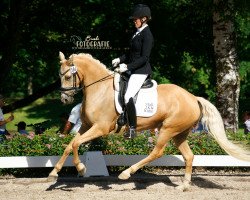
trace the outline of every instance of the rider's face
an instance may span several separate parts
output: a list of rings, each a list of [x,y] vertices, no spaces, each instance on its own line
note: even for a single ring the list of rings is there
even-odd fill
[[[148,18],[144,17],[142,18],[133,18],[133,23],[134,21],[135,28],[139,28],[142,27],[143,23],[146,23],[146,19]]]
[[[136,28],[140,28],[142,24],[141,19],[139,18],[134,18],[133,20],[135,27]]]

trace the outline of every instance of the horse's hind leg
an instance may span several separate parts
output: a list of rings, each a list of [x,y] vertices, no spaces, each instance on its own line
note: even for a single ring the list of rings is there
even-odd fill
[[[184,179],[183,184],[176,187],[176,188],[181,190],[183,191],[187,190],[190,186],[192,170],[192,165],[194,156],[188,144],[186,139],[188,134],[189,133],[180,133],[180,134],[174,137],[173,139],[176,145],[180,151],[185,161],[185,175]]]
[[[145,158],[137,163],[133,165],[129,168],[123,171],[118,177],[119,179],[123,179],[123,180],[127,179],[139,169],[146,165],[147,164],[158,158],[162,156],[167,143],[171,138],[171,136],[163,133],[162,128],[160,131],[159,137],[158,137],[156,145],[151,153]]]

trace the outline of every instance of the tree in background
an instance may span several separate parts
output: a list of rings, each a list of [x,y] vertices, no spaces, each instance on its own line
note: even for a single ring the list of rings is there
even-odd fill
[[[226,128],[235,132],[238,128],[238,117],[239,101],[240,87],[239,68],[239,64],[237,58],[235,31],[234,27],[233,18],[235,14],[234,9],[233,1],[231,0],[227,1],[223,0],[214,0],[213,25],[214,45],[214,49],[216,65],[217,73],[216,72],[217,100],[217,106],[223,118],[224,124]]]
[[[13,64],[14,64],[16,55],[18,51],[18,47],[20,43],[21,22],[23,18],[24,12],[25,0],[16,1],[12,1],[4,0],[1,4],[0,8],[1,16],[0,25],[2,28],[0,36],[1,45],[0,50],[0,64],[1,68],[0,79],[0,86],[3,87],[5,81],[9,81],[6,78],[11,69]]]

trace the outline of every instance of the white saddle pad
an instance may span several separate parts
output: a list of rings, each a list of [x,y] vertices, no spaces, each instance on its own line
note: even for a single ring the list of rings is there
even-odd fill
[[[157,90],[157,85],[156,81],[152,80],[153,84],[153,87],[151,88],[144,89],[140,89],[135,106],[136,108],[136,112],[137,116],[146,117],[150,117],[156,113],[157,109],[157,101],[158,97]],[[118,101],[118,98],[119,92],[115,90],[115,104],[117,112],[120,114],[123,112],[121,107]]]

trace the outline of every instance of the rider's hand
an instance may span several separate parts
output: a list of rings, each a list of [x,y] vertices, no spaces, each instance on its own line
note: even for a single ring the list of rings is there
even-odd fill
[[[120,59],[118,58],[116,58],[112,60],[112,66],[114,67],[118,67],[116,66],[120,63]]]
[[[122,73],[128,70],[127,65],[123,63],[121,64],[120,64],[118,68],[115,69],[115,72]]]

